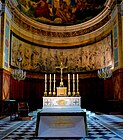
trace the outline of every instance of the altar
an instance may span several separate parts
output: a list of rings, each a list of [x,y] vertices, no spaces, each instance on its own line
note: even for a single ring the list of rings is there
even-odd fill
[[[43,97],[43,109],[48,108],[77,108],[81,109],[81,97]]]
[[[70,85],[71,81],[71,76],[69,73],[68,76],[68,85],[66,86],[64,86],[62,71],[62,70],[67,67],[64,67],[61,62],[61,65],[62,66],[56,67],[61,69],[61,79],[59,87],[57,87],[55,86],[56,80],[56,76],[54,73],[53,79],[51,73],[49,76],[49,82],[48,79],[47,74],[45,74],[45,89],[43,99],[43,106],[41,111],[37,113],[36,132],[36,136],[40,137],[41,138],[82,138],[87,136],[87,127],[86,114],[85,110],[81,109],[81,97],[79,91],[79,82],[78,73],[75,78],[75,74],[72,74],[72,81],[73,86],[71,89]],[[47,84],[49,84],[49,89],[47,89]],[[72,92],[71,90],[72,88]]]

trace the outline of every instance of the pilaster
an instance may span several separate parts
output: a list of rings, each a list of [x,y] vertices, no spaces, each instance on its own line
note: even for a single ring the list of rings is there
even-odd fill
[[[0,78],[1,76],[0,81],[0,99],[2,99],[0,100],[9,99],[10,93],[10,79],[9,66],[10,64],[9,65],[10,60],[9,62],[10,46],[10,33],[11,21],[11,17],[12,17],[10,12],[7,6],[7,1],[3,1],[3,4],[0,0]]]

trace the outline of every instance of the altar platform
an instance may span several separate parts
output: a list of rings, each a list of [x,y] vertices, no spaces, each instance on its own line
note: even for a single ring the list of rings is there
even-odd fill
[[[81,109],[77,107],[73,107],[75,108],[47,108],[43,109],[39,112],[38,112],[37,116],[36,131],[36,136],[40,137],[41,138],[82,138],[87,136],[87,127],[86,116],[86,112],[85,112]]]

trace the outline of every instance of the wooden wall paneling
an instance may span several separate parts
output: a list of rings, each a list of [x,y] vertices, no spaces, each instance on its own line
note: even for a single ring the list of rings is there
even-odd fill
[[[28,101],[30,106],[31,110],[36,110],[34,109],[41,108],[42,106],[42,99],[44,91],[44,86],[43,88],[44,84],[44,80],[40,79],[27,78],[25,81],[24,90],[24,99]]]
[[[123,100],[123,69],[120,69],[116,70],[113,74],[113,91],[114,99],[117,100]]]
[[[16,99],[17,97],[16,90],[17,92],[17,86],[14,85],[16,85],[15,82],[16,82],[11,76],[10,81],[10,98],[12,99]]]
[[[15,80],[12,78],[11,77],[10,86],[10,98],[13,99],[23,99],[24,97],[24,91],[23,93],[24,89],[24,81],[21,81]]]
[[[30,90],[30,98],[31,100],[36,99],[36,89],[35,91],[36,87],[35,89],[36,82],[35,84],[35,79],[31,79],[29,80],[30,82],[30,88],[29,86]]]
[[[121,100],[123,101],[123,73],[121,73],[120,77],[120,81],[121,85],[120,83],[121,90],[120,99]]]
[[[114,99],[113,90],[113,83],[112,79],[113,81],[112,77],[110,78],[108,78],[104,80],[104,98],[108,100],[110,100]]]
[[[30,91],[31,83],[29,78],[26,78],[24,82],[24,98],[25,100],[29,100],[30,98]]]
[[[85,108],[91,110],[98,110],[99,108],[100,106],[101,108],[101,103],[103,103],[104,97],[103,88],[103,84],[101,80],[97,78],[89,78],[85,79],[80,79],[80,93],[82,101],[82,108]]]
[[[2,73],[0,71],[0,100],[2,100]]]
[[[2,84],[2,98],[3,100],[11,98],[10,97],[10,77],[9,73],[6,72],[8,71],[3,71],[3,75]]]
[[[43,95],[44,97],[45,86],[44,79],[39,79],[41,80],[37,80],[36,89],[37,93],[36,91],[37,95],[37,98],[42,100]]]

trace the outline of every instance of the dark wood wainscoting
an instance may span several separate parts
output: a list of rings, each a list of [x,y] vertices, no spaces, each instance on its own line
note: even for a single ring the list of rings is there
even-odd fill
[[[113,109],[112,102],[108,102],[115,99],[116,96],[114,96],[116,91],[121,95],[119,92],[120,91],[115,89],[117,88],[114,81],[114,77],[107,79],[106,80],[100,79],[96,76],[90,76],[86,74],[86,76],[85,77],[82,73],[80,76],[79,74],[79,90],[81,98],[81,107],[93,111],[108,113],[112,111]],[[13,100],[21,101],[23,100],[28,102],[31,110],[42,108],[43,103],[42,102],[42,98],[44,94],[45,87],[44,78],[44,74],[39,74],[36,76],[28,75],[26,79],[23,81],[17,81],[11,78],[10,83],[10,99],[15,99]],[[63,78],[64,84],[64,86],[68,87],[68,83],[67,74],[65,75],[64,73],[64,80]],[[56,78],[57,82],[56,83],[56,87],[58,87],[60,83],[60,73],[59,75],[57,74]],[[72,74],[71,77],[71,83],[70,88],[71,86],[71,92],[73,91]],[[48,76],[47,85],[47,89],[49,89],[49,78]],[[75,88],[76,90],[76,86],[75,84]],[[117,99],[115,100],[119,100],[121,99]],[[110,108],[108,107],[109,105],[110,107]],[[116,80],[116,75],[115,78]],[[121,82],[120,85],[122,84]],[[53,87],[52,90],[53,92]]]

